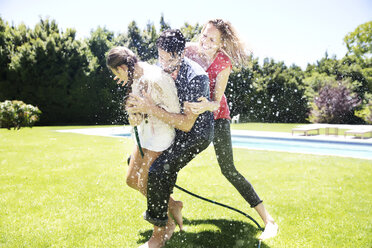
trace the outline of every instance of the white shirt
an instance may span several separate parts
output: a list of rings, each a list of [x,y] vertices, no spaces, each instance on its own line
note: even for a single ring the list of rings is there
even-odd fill
[[[156,105],[171,113],[180,113],[180,103],[177,94],[177,90],[174,81],[169,74],[165,73],[162,69],[157,66],[142,62],[140,62],[143,69],[143,77],[133,81],[132,88],[132,92],[137,95],[142,95],[142,89],[149,93]],[[174,141],[175,133],[174,127],[164,122],[153,116],[149,116],[142,121],[138,127],[137,126],[142,149],[143,148],[158,152],[166,150]]]

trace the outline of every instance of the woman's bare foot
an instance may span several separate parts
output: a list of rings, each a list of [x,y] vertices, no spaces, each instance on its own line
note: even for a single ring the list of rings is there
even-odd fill
[[[180,229],[180,231],[183,231],[183,221],[182,212],[183,205],[182,201],[173,201],[171,205],[169,206],[169,210],[172,218],[175,220]]]
[[[276,236],[279,230],[278,225],[274,222],[268,222],[266,225],[264,230],[262,234],[260,235],[259,239],[262,240],[263,240],[274,237]]]
[[[139,248],[149,248],[148,242],[146,242],[146,243],[140,246]]]
[[[277,224],[276,224],[274,220],[265,208],[263,204],[261,203],[255,207],[255,209],[258,213],[264,222],[265,224],[265,228],[263,232],[260,236],[259,239],[262,240],[274,237],[276,236],[279,230],[279,228]]]

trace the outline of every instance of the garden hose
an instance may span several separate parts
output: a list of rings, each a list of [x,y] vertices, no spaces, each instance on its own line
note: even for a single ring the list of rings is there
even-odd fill
[[[144,156],[144,154],[142,148],[140,144],[140,141],[138,131],[137,126],[134,127],[135,136],[139,149],[142,159]],[[128,163],[129,165],[129,162]]]
[[[254,218],[247,214],[237,209],[227,205],[211,200],[198,195],[187,190],[177,185],[175,185],[176,188],[190,195],[202,200],[218,205],[229,209],[239,213],[243,215],[248,218],[256,224],[259,229],[259,230],[264,231],[264,227],[263,229]],[[261,241],[260,239],[257,248],[260,248],[261,246]]]
[[[211,200],[198,195],[187,190],[177,185],[175,185],[176,188],[188,194],[197,198],[211,203],[217,205],[224,207],[239,213],[243,215],[248,218],[256,224],[258,228],[262,231],[264,230],[258,223],[254,218],[247,214],[237,209],[227,205]]]

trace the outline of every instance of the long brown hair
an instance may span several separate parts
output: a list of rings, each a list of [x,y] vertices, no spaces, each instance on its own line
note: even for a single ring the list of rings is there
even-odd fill
[[[209,21],[203,26],[202,33],[208,24],[212,24],[220,33],[221,37],[222,49],[230,58],[234,64],[238,64],[243,65],[247,64],[249,60],[249,56],[248,52],[244,43],[238,35],[237,31],[235,29],[229,21],[225,21],[221,19],[214,19]]]
[[[133,81],[133,76],[135,65],[138,61],[137,57],[136,56],[131,50],[127,48],[122,46],[112,48],[109,52],[106,58],[106,62],[107,66],[111,69],[117,69],[118,66],[125,65],[128,67],[128,86],[132,86],[131,85]]]
[[[124,102],[126,103],[128,97],[132,90],[133,79],[135,66],[138,62],[138,60],[135,54],[129,49],[125,47],[119,46],[111,49],[108,53],[106,59],[106,64],[109,69],[114,69],[116,70],[118,66],[125,65],[127,66],[128,70],[128,81],[126,85],[127,88],[124,95]],[[126,104],[123,104],[123,108],[124,106]]]

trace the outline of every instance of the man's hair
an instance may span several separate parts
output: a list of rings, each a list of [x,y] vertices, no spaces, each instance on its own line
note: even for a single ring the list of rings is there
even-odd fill
[[[177,55],[179,56],[184,52],[186,41],[182,33],[179,29],[169,29],[162,32],[156,43],[157,47],[167,52],[172,54],[173,56]]]

